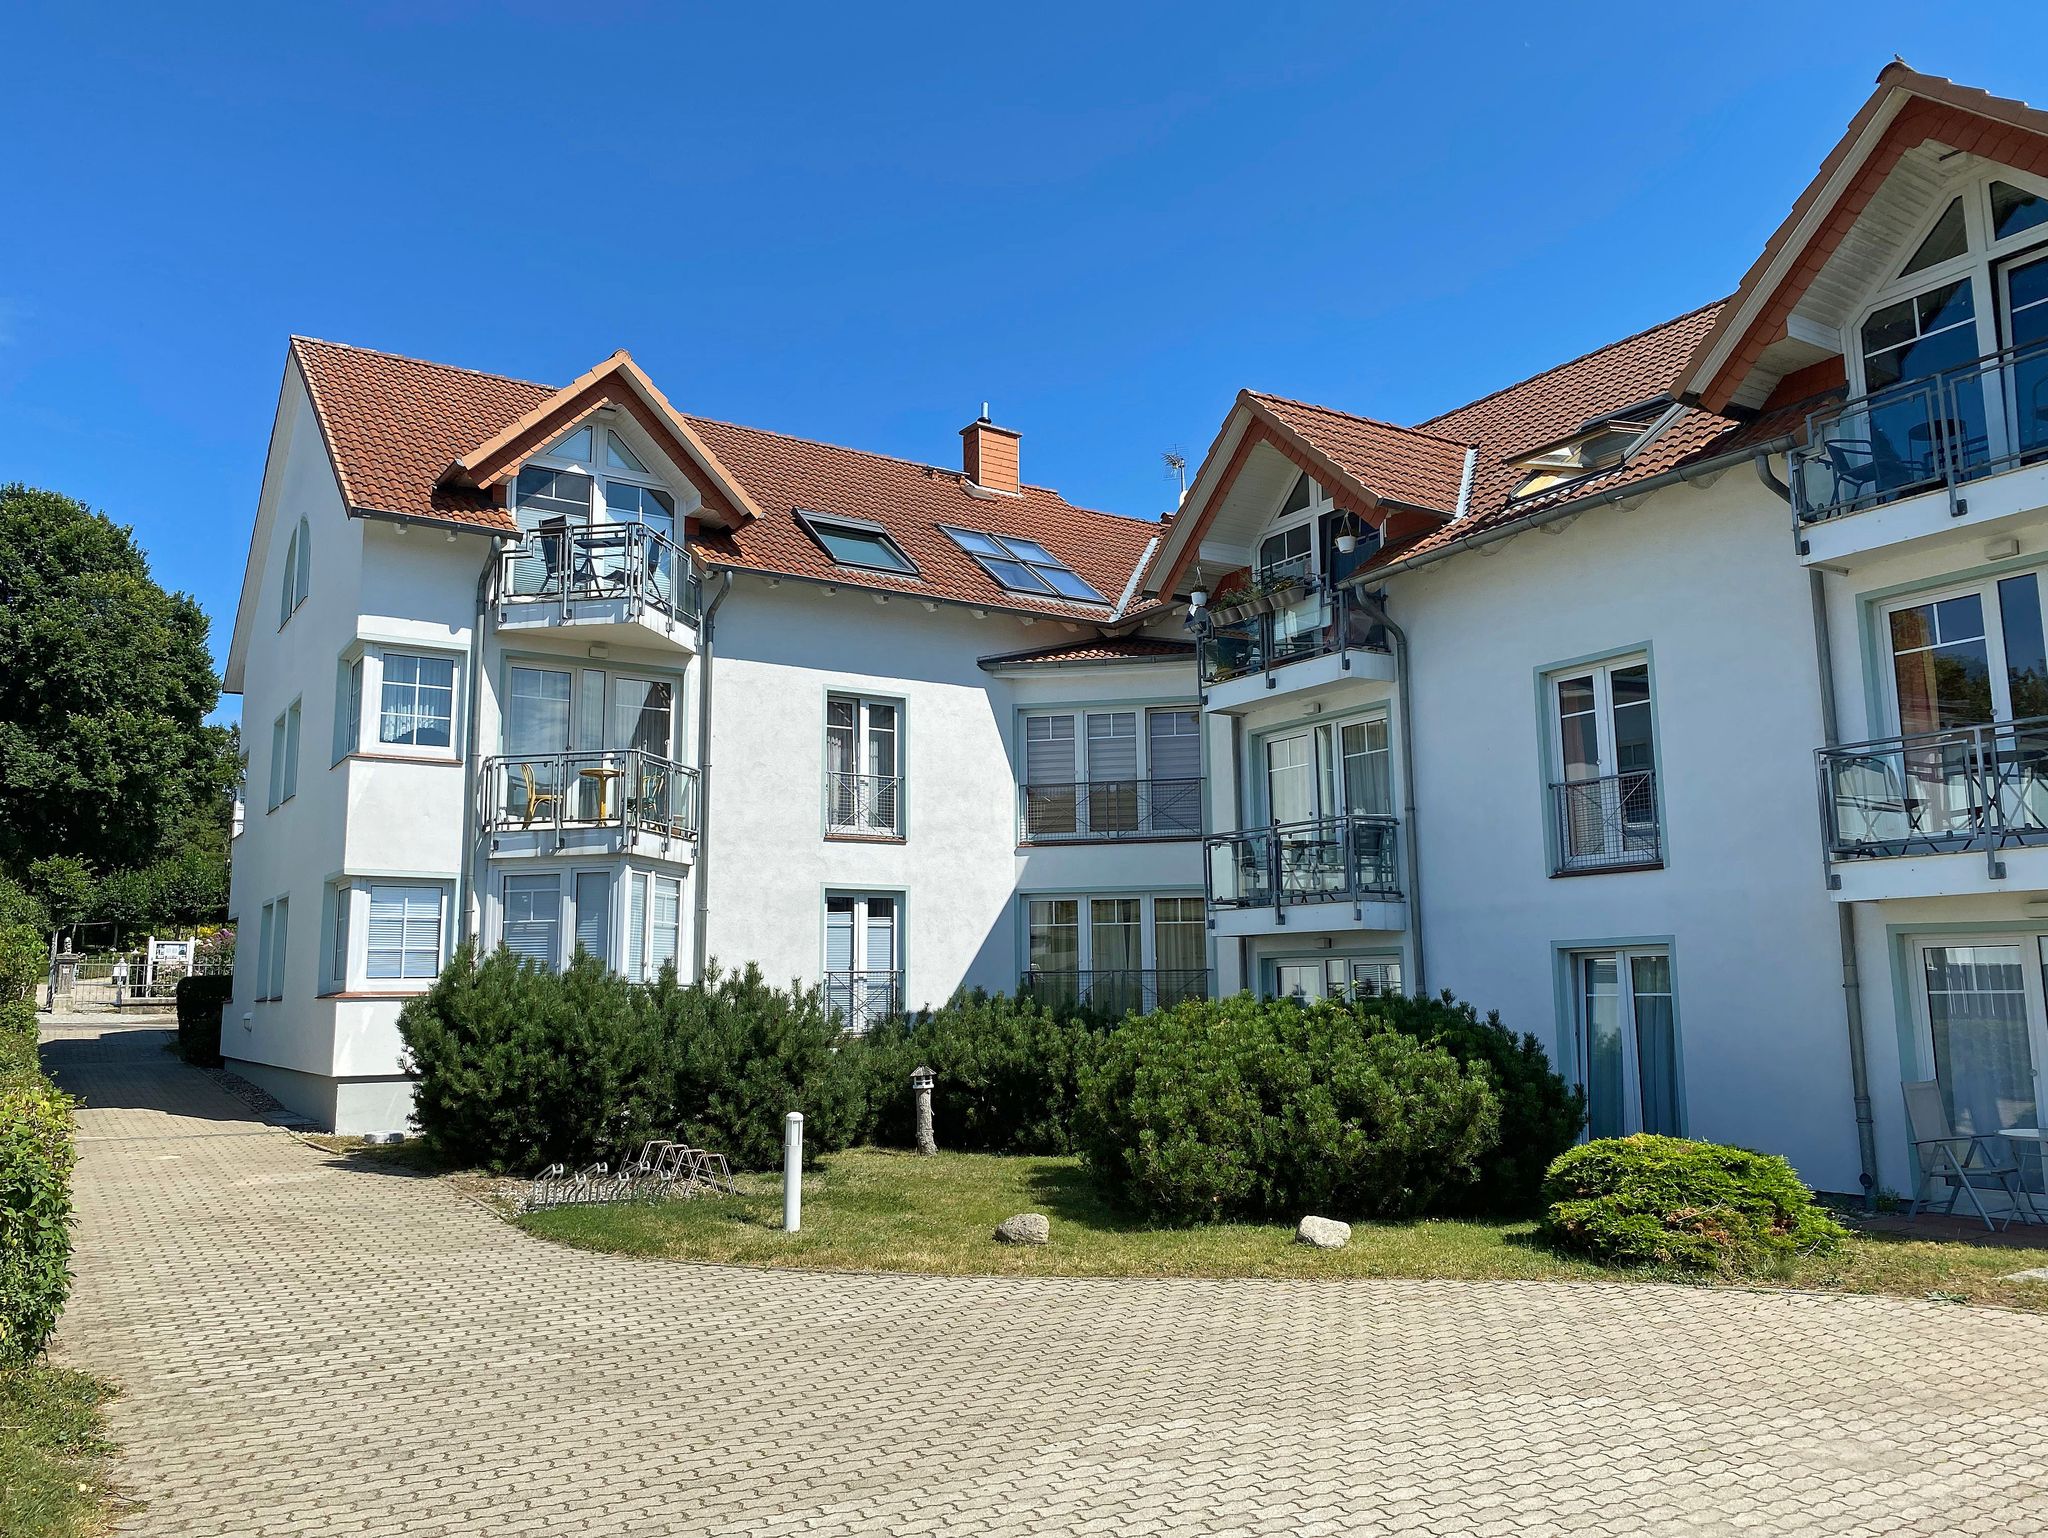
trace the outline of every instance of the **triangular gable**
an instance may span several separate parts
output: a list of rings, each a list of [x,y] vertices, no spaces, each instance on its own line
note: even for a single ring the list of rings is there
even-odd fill
[[[449,465],[443,482],[486,491],[512,476],[524,461],[606,406],[625,412],[666,451],[691,480],[712,520],[736,527],[761,515],[745,490],[622,348]]]
[[[1929,142],[2048,177],[2048,111],[1916,72],[1897,60],[1878,74],[1877,86],[1776,231],[1680,374],[1678,391],[1715,412],[1725,411],[1761,364],[1768,349],[1785,338],[1791,314],[1905,153]]]
[[[1432,434],[1242,389],[1195,477],[1166,542],[1145,579],[1144,591],[1151,595],[1174,593],[1196,556],[1203,535],[1253,452],[1262,445],[1272,448],[1329,490],[1334,506],[1373,525],[1387,542],[1412,538],[1456,517],[1469,446]]]

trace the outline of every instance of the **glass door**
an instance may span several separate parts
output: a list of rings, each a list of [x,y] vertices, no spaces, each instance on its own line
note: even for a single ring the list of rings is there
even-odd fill
[[[1675,1015],[1668,953],[1660,950],[1584,953],[1575,958],[1575,984],[1582,1079],[1587,1093],[1589,1137],[1620,1137],[1637,1131],[1680,1136]]]
[[[1917,484],[1938,482],[1947,470],[1983,458],[1986,439],[1985,401],[1978,381],[1967,371],[1980,353],[1975,290],[1972,278],[1965,276],[1875,309],[1860,326],[1860,358],[1865,393],[1870,397],[1862,424],[1870,434],[1867,444],[1844,440],[1836,446],[1868,464],[1876,492],[1894,492]]]
[[[2048,255],[2038,254],[2000,266],[1998,275],[2006,345],[2013,350],[2004,399],[2008,453],[2025,461],[2048,451]]]
[[[1562,782],[1557,790],[1560,851],[1567,868],[1623,864],[1635,858],[1654,859],[1659,852],[1651,686],[1647,661],[1596,667],[1553,679],[1556,740]]]
[[[1923,1026],[1923,1067],[1932,1067],[1953,1132],[1963,1136],[1987,1136],[2011,1129],[2039,1129],[2041,1098],[2038,1070],[2047,1057],[2042,989],[2048,966],[2048,936],[2013,936],[1961,941],[1931,940],[1919,945]],[[2032,1190],[2043,1189],[2039,1139],[2016,1139],[1986,1150],[1996,1159],[2015,1153]]]

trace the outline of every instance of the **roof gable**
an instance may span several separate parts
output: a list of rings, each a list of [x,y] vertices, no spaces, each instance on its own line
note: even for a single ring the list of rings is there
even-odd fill
[[[2048,115],[2031,106],[1916,72],[1896,60],[1880,72],[1875,88],[1747,272],[1715,324],[1698,342],[1679,373],[1679,389],[1717,413],[1744,397],[1763,398],[1786,369],[1766,368],[1766,352],[1786,338],[1789,318],[1905,157],[1929,143],[2048,176]]]

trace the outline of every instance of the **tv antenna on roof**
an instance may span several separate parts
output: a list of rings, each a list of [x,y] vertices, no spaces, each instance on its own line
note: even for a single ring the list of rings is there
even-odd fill
[[[1184,501],[1186,488],[1186,456],[1177,446],[1161,454],[1168,476],[1177,480],[1180,501]]]

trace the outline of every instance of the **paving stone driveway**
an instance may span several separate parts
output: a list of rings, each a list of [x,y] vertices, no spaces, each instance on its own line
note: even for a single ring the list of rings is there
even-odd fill
[[[2048,1532],[2048,1319],[1906,1302],[1594,1285],[922,1279],[765,1273],[597,1257],[533,1241],[429,1179],[354,1170],[260,1121],[206,1076],[173,1062],[154,1030],[60,1027],[47,1034],[47,1059],[84,1099],[77,1293],[63,1324],[61,1358],[121,1383],[112,1414],[130,1488],[147,1503],[123,1530],[151,1534],[1065,1534],[2011,1534]]]

